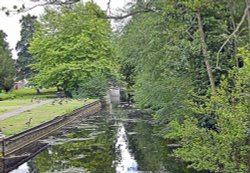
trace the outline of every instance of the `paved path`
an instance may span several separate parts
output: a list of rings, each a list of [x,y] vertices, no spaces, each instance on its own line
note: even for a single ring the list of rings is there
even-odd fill
[[[42,100],[44,101],[40,101],[40,103],[30,105],[26,106],[23,106],[17,109],[7,112],[3,114],[0,114],[0,121],[11,117],[14,116],[15,116],[28,110],[29,110],[39,107],[52,101],[53,100]]]

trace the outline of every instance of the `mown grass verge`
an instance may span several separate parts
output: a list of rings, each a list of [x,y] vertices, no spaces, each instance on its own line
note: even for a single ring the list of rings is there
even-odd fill
[[[37,93],[36,89],[32,88],[22,88],[24,89],[14,90],[12,92],[6,93],[4,92],[0,93],[0,101],[5,100],[22,99],[42,99],[55,98],[56,96],[56,88],[52,88],[41,90],[41,93]]]
[[[11,111],[18,108],[18,105],[17,107],[13,106],[10,106],[6,107],[0,107],[0,117],[2,113],[3,114],[7,112]]]
[[[51,103],[43,105],[44,106],[27,111],[13,117],[0,121],[0,127],[6,136],[10,136],[18,133],[27,129],[38,125],[47,121],[51,120],[56,117],[64,114],[69,113],[78,108],[83,106],[84,105],[89,103],[95,101],[94,99],[90,99],[86,101],[83,101],[73,100],[66,102],[65,100],[62,105],[57,102],[53,105]],[[32,121],[30,125],[24,124],[32,117]]]
[[[7,108],[9,106],[24,106],[34,104],[36,103],[31,101],[32,100],[26,99],[15,99],[13,100],[8,100],[0,101],[0,107],[5,107]]]

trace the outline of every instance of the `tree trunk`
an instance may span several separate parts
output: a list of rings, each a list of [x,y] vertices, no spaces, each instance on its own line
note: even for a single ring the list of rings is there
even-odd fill
[[[229,11],[230,9],[230,16],[232,17],[230,17],[232,25],[231,23],[230,27],[231,27],[233,31],[236,30],[237,26],[236,25],[234,13],[235,9],[235,8],[236,7],[232,7],[232,2],[231,1],[227,1],[228,5],[227,4]],[[235,60],[235,64],[238,69],[239,67],[239,59],[237,55],[236,57],[237,53],[237,46],[238,48],[237,43],[237,37],[234,37],[233,40],[233,47]],[[235,4],[233,4],[233,6],[235,6]]]
[[[61,91],[63,90],[59,87],[61,86],[56,86],[57,90],[57,92]]]
[[[65,89],[64,90],[64,95],[69,98],[73,98],[72,93],[69,91]]]
[[[248,151],[248,170],[250,173],[250,148]],[[250,135],[248,135],[248,140],[247,138],[248,142],[248,146],[250,146]]]
[[[203,27],[203,25],[200,12],[199,10],[196,14],[197,16],[198,22],[198,26],[200,34],[200,38],[202,47],[202,52],[204,57],[204,61],[205,63],[208,76],[210,83],[211,89],[213,93],[216,93],[216,90],[214,78],[212,72],[211,65],[210,67],[209,59],[210,55],[209,54],[207,45],[205,41],[205,35]]]
[[[4,87],[4,91],[7,93],[9,93],[11,89],[10,87]]]
[[[41,94],[41,92],[39,88],[36,88],[36,90],[37,94]]]
[[[248,9],[247,17],[248,21],[248,25],[249,35],[249,41],[250,39],[250,7],[249,9],[250,5],[250,0],[245,0],[246,2],[246,6]]]

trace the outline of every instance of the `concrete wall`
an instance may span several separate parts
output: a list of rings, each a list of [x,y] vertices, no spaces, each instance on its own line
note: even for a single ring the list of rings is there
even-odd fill
[[[115,105],[120,103],[120,88],[110,88],[109,93],[110,98],[111,102],[111,103]]]

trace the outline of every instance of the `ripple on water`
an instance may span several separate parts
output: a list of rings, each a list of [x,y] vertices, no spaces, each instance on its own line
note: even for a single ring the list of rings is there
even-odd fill
[[[84,141],[93,140],[97,137],[95,136],[90,136],[92,137],[82,138],[76,138],[66,139],[68,138],[62,139],[64,138],[49,139],[41,140],[42,143],[45,143],[51,145],[61,145],[68,142],[79,142]]]
[[[30,173],[34,172],[49,173],[119,173],[172,173],[198,173],[194,171],[186,169],[184,164],[180,164],[173,159],[171,150],[167,146],[165,141],[160,138],[159,139],[158,128],[154,122],[150,119],[130,115],[120,111],[117,112],[113,111],[114,113],[108,116],[102,112],[98,116],[90,117],[78,121],[66,127],[62,128],[58,134],[57,133],[47,139],[41,142],[52,145],[32,159],[22,165],[13,172],[10,173]]]
[[[54,173],[91,173],[87,170],[82,168],[78,168],[72,167],[71,168],[67,168],[63,170],[57,171],[52,172]],[[50,172],[44,172],[47,173],[52,173]]]

